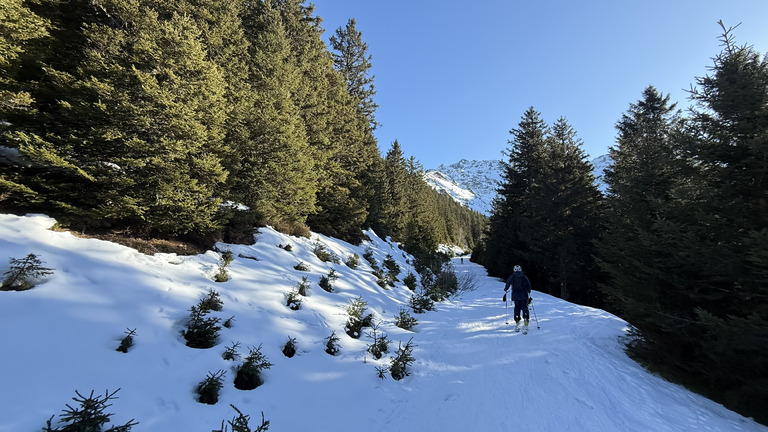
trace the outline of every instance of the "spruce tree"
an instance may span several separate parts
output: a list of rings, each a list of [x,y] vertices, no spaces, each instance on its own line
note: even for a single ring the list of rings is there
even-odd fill
[[[497,197],[494,201],[482,254],[484,266],[488,269],[489,274],[506,278],[511,272],[512,267],[519,264],[528,269],[532,261],[525,256],[524,246],[521,242],[521,231],[526,221],[531,216],[526,200],[533,193],[536,182],[541,180],[544,167],[544,157],[545,135],[547,127],[537,111],[532,106],[524,114],[517,128],[511,130],[510,148],[508,152],[509,160],[504,163],[504,171]],[[535,284],[540,278],[533,272],[526,272]]]
[[[331,46],[334,51],[333,55],[335,68],[342,73],[346,80],[346,89],[351,94],[357,102],[359,112],[368,119],[369,125],[372,131],[379,125],[375,119],[375,110],[379,107],[372,99],[376,93],[373,82],[375,77],[370,74],[371,65],[371,56],[368,52],[368,45],[362,39],[362,33],[356,29],[356,19],[350,18],[344,28],[339,27],[330,39]]]
[[[768,370],[768,363],[761,349],[762,341],[768,339],[768,314],[766,310],[768,294],[768,168],[765,162],[768,158],[768,59],[747,45],[736,45],[731,29],[720,22],[723,32],[721,39],[723,49],[714,59],[711,74],[699,79],[690,96],[696,104],[693,117],[693,136],[685,142],[685,153],[693,156],[691,181],[685,183],[680,191],[681,203],[676,220],[683,234],[677,236],[675,245],[678,251],[696,251],[696,253],[676,254],[683,267],[692,271],[685,273],[691,315],[699,325],[686,325],[695,337],[696,349],[695,365],[702,371],[711,390],[722,397],[725,404],[763,422],[768,420],[759,401],[766,399],[767,379],[760,371]]]
[[[196,23],[186,15],[161,13],[151,8],[132,7],[118,0],[103,2],[100,7],[74,2],[52,6],[58,27],[51,35],[72,38],[52,45],[65,51],[50,56],[51,60],[33,94],[37,102],[34,113],[13,123],[10,138],[23,155],[33,161],[34,168],[22,179],[24,186],[43,196],[45,210],[53,208],[63,216],[63,221],[85,226],[130,226],[141,232],[174,234],[215,229],[218,204],[215,193],[227,175],[220,164],[224,117],[223,80],[217,67],[210,63]]]
[[[33,55],[33,44],[48,34],[49,22],[37,15],[21,0],[6,0],[0,4],[0,119],[5,119],[5,112],[23,109],[28,109],[32,101],[30,94],[24,90],[18,80],[21,67],[19,56],[26,52]]]
[[[238,159],[232,185],[233,195],[262,214],[266,223],[276,224],[301,225],[306,221],[306,215],[315,211],[316,176],[312,156],[305,133],[305,126],[292,96],[300,80],[300,73],[291,60],[290,46],[279,14],[268,1],[246,3],[243,19],[245,37],[248,41],[251,60],[250,78],[254,96],[248,115],[250,134],[249,139],[234,149]]]

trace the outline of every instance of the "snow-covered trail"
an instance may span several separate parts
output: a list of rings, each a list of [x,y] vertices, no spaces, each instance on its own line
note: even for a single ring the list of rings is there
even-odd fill
[[[618,339],[626,326],[625,322],[604,311],[567,303],[553,297],[533,291],[540,330],[532,312],[529,335],[515,332],[511,306],[507,326],[505,306],[502,300],[504,282],[487,277],[484,269],[472,263],[461,264],[457,258],[454,262],[458,272],[473,272],[477,273],[478,289],[465,295],[459,300],[440,305],[434,321],[422,321],[414,355],[417,359],[416,373],[404,384],[398,403],[375,430],[413,430],[414,425],[425,424],[427,430],[440,430],[429,425],[441,425],[449,430],[520,431],[723,431],[768,430],[764,427],[742,417],[711,401],[648,373],[624,354]]]
[[[211,251],[198,256],[144,255],[120,245],[48,230],[55,220],[41,215],[18,216],[0,215],[0,260],[35,252],[54,272],[43,284],[24,292],[0,292],[0,432],[39,432],[49,417],[60,414],[75,393],[122,389],[110,408],[115,426],[135,418],[134,432],[210,431],[234,416],[230,403],[252,417],[251,428],[257,427],[261,411],[271,423],[269,430],[326,432],[377,431],[525,431],[548,432],[573,431],[768,431],[766,427],[646,372],[624,354],[618,339],[627,323],[604,311],[578,306],[538,292],[532,294],[541,329],[533,319],[529,335],[518,333],[507,323],[502,295],[503,283],[488,276],[480,266],[454,259],[457,272],[476,275],[477,289],[437,306],[437,311],[419,315],[414,333],[394,326],[394,315],[409,302],[412,292],[401,284],[382,290],[365,259],[357,268],[322,262],[312,252],[319,241],[342,258],[371,251],[380,264],[390,253],[406,275],[414,269],[397,245],[376,237],[358,246],[317,235],[310,239],[292,237],[262,228],[253,245],[222,245],[237,257],[229,267],[230,282],[212,283],[220,255]],[[225,303],[223,311],[212,314],[222,319],[236,317],[232,328],[222,329],[217,346],[202,350],[186,347],[182,335],[190,307],[211,289],[217,289]],[[344,334],[345,308],[355,297],[362,297],[391,341],[389,354],[375,362],[365,350],[371,338],[353,339]],[[256,389],[242,392],[232,386],[237,363],[221,359],[224,347],[240,341],[240,354],[259,345],[273,366],[264,373],[265,384]],[[411,375],[400,381],[378,379],[375,366],[387,366],[398,345],[412,338],[415,345]],[[206,405],[197,402],[194,388],[209,372],[226,371],[218,404]],[[313,286],[298,312],[286,308],[284,296],[306,277]],[[114,351],[127,328],[138,328],[136,344],[126,355]],[[334,331],[340,337],[341,353],[332,357],[324,352],[326,338]],[[331,293],[316,284],[333,267],[340,275]],[[298,339],[298,355],[288,359],[280,351],[289,336]],[[296,271],[297,261],[310,265],[310,271]],[[0,261],[0,274],[9,267]]]

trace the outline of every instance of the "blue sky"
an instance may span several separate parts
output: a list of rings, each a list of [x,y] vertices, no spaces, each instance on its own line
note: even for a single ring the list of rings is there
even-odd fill
[[[370,50],[377,93],[375,100],[380,106],[375,116],[382,125],[376,133],[381,151],[385,152],[397,138],[407,156],[414,156],[428,169],[466,159],[504,159],[502,151],[508,148],[509,130],[516,127],[524,111],[532,105],[549,125],[563,115],[576,130],[590,159],[605,154],[615,140],[615,123],[631,104],[639,99],[644,88],[652,84],[683,108],[690,106],[686,92],[699,76],[704,76],[720,48],[718,19],[730,27],[741,23],[734,33],[739,44],[748,43],[764,54],[768,49],[768,0],[710,0],[570,0],[566,1],[496,0],[314,0],[317,15],[323,18],[326,39],[352,16]]]

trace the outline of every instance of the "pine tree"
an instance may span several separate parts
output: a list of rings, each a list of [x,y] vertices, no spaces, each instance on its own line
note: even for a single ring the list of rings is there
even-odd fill
[[[685,144],[686,153],[693,156],[692,165],[695,173],[679,192],[683,204],[676,213],[676,222],[685,236],[679,235],[675,245],[678,259],[686,272],[682,274],[690,301],[688,306],[699,326],[687,325],[696,345],[694,362],[699,371],[703,371],[710,389],[723,398],[724,403],[764,422],[768,419],[759,401],[766,399],[767,379],[760,371],[768,370],[768,363],[760,348],[762,340],[768,338],[768,220],[768,135],[766,131],[768,116],[768,58],[759,54],[749,45],[736,46],[732,30],[720,22],[723,32],[721,39],[723,50],[715,57],[711,75],[696,79],[698,87],[690,95],[697,104],[693,118],[695,134]]]
[[[673,235],[671,221],[667,220],[675,182],[680,181],[676,151],[675,129],[679,126],[680,120],[667,96],[662,95],[654,87],[647,87],[640,102],[633,104],[616,125],[618,131],[617,146],[609,150],[613,163],[606,171],[606,181],[608,185],[607,212],[608,226],[600,241],[601,266],[608,278],[604,286],[607,294],[625,312],[625,317],[642,331],[651,334],[678,326],[674,318],[687,315],[682,285],[675,283],[680,270],[671,255],[669,235]],[[648,314],[651,306],[664,314]],[[679,348],[683,343],[671,342]]]
[[[25,52],[33,51],[30,45],[48,35],[49,23],[29,9],[23,0],[6,0],[0,4],[0,120],[5,118],[4,112],[28,108],[32,102],[30,94],[23,90],[17,79],[22,65],[18,60],[19,56]]]
[[[352,95],[357,102],[360,113],[367,118],[371,130],[375,130],[378,124],[375,119],[375,110],[379,107],[372,99],[376,93],[373,83],[375,76],[370,75],[371,63],[371,56],[368,52],[368,45],[362,39],[362,33],[356,29],[356,19],[350,18],[345,28],[339,27],[330,39],[331,46],[335,51],[333,55],[335,68],[342,73],[346,80],[347,91]]]
[[[521,242],[521,230],[530,213],[526,205],[526,198],[530,197],[537,182],[541,180],[544,167],[544,153],[546,126],[539,113],[531,107],[524,114],[517,128],[511,130],[512,139],[510,141],[509,160],[504,165],[504,171],[498,196],[494,201],[482,254],[484,265],[491,275],[507,277],[514,265],[522,265],[527,269],[532,261],[525,256],[524,246]],[[532,272],[527,272],[535,284],[540,280],[539,275]]]
[[[64,215],[64,221],[85,225],[130,225],[139,231],[172,234],[216,229],[215,213],[219,209],[215,193],[227,175],[220,165],[223,131],[223,80],[217,67],[208,62],[197,24],[186,15],[159,13],[151,8],[143,9],[115,0],[97,6],[76,4],[83,13],[79,20],[73,19],[71,5],[61,5],[57,15],[62,26],[54,35],[61,37],[72,35],[74,40],[62,44],[61,49],[74,45],[64,61],[56,59],[45,70],[45,76],[33,94],[37,102],[35,116],[15,122],[11,136],[22,154],[34,161],[35,169],[23,179],[25,186],[43,196],[48,210],[53,206]]]
[[[302,225],[306,220],[306,215],[315,211],[316,177],[302,119],[292,96],[301,76],[291,59],[290,47],[279,13],[266,0],[246,4],[243,20],[246,38],[249,42],[251,61],[250,80],[254,95],[253,105],[248,112],[250,133],[248,141],[235,148],[238,161],[232,183],[233,194],[245,204],[254,208],[263,215],[265,222],[275,224]]]
[[[547,164],[545,168],[544,180],[539,185],[540,192],[531,197],[537,208],[537,226],[531,226],[530,232],[538,232],[539,241],[526,241],[529,247],[545,257],[537,266],[546,268],[542,272],[552,285],[550,290],[563,299],[594,302],[596,296],[595,281],[597,274],[594,243],[600,232],[600,194],[594,183],[593,167],[587,160],[575,131],[564,118],[560,118],[552,126],[551,133],[546,139]]]

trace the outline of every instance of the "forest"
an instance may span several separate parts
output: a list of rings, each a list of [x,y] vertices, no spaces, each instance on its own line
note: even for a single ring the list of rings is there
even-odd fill
[[[708,76],[698,77],[688,93],[692,106],[684,113],[654,86],[647,87],[616,123],[617,139],[609,154],[612,161],[606,171],[607,195],[600,194],[574,129],[563,117],[549,127],[534,108],[527,110],[511,133],[503,181],[491,215],[487,234],[473,252],[473,260],[484,265],[492,275],[507,278],[513,265],[522,265],[535,289],[571,301],[610,310],[632,324],[627,341],[628,354],[652,370],[764,423],[768,422],[764,409],[768,394],[768,356],[764,353],[768,334],[768,60],[749,45],[738,45],[733,30],[720,23],[722,51],[716,55]]]
[[[253,227],[268,225],[289,234],[308,235],[310,230],[358,243],[369,228],[404,245],[411,253],[434,251],[442,242],[473,249],[473,258],[493,275],[506,279],[513,265],[522,265],[537,291],[610,311],[631,323],[627,353],[650,369],[766,424],[765,402],[768,398],[768,357],[764,353],[768,332],[768,60],[749,45],[737,43],[733,29],[722,26],[722,50],[714,56],[709,75],[697,78],[688,95],[692,106],[683,112],[662,92],[650,85],[616,122],[617,137],[605,177],[608,193],[601,194],[577,133],[564,117],[548,126],[532,106],[511,130],[503,180],[490,218],[467,209],[424,183],[422,166],[394,141],[383,155],[373,133],[378,128],[372,58],[353,18],[324,42],[321,18],[302,0],[6,0],[0,3],[0,211],[10,213],[42,212],[56,218],[63,227],[82,232],[109,232],[141,238],[205,238],[233,243],[253,241]]]
[[[471,249],[482,233],[487,217],[465,208],[427,187],[419,161],[407,158],[396,141],[383,157],[373,132],[378,127],[371,57],[353,18],[324,42],[322,20],[311,5],[299,0],[244,1],[188,0],[9,0],[0,5],[0,206],[2,212],[43,212],[57,218],[61,226],[82,232],[115,232],[134,237],[223,239],[229,242],[252,242],[253,227],[269,225],[288,233],[307,235],[311,230],[354,242],[361,241],[364,229],[372,228],[380,235],[389,236],[414,250],[435,250],[438,244],[448,243]]]

